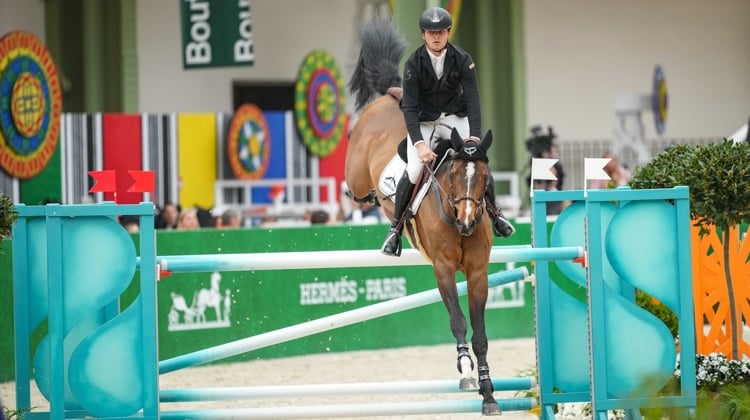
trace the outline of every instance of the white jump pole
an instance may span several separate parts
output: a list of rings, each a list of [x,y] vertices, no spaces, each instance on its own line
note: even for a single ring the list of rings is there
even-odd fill
[[[296,406],[276,407],[203,410],[161,411],[160,419],[168,419],[181,420],[185,419],[198,420],[213,420],[221,418],[242,419],[291,419],[380,416],[395,416],[429,414],[464,413],[481,413],[482,407],[482,399],[471,400],[443,400],[403,402],[305,406]],[[532,398],[497,399],[500,409],[504,411],[528,411],[536,406],[536,400]]]
[[[159,363],[159,373],[163,374],[184,368],[214,361],[273,345],[375,318],[441,301],[440,293],[436,288],[426,291],[355,309],[253,336],[165,360]],[[488,280],[490,287],[522,280],[528,276],[528,271],[525,266],[515,269],[501,272],[490,275]],[[466,281],[457,284],[459,296],[465,295],[467,291]]]
[[[472,392],[476,394],[476,390],[460,390],[456,379],[436,380],[381,382],[352,383],[340,384],[309,384],[270,386],[198,388],[160,390],[159,396],[162,403],[205,401],[260,399],[332,396],[414,394],[458,393]],[[534,377],[517,377],[515,378],[493,378],[492,381],[495,392],[506,391],[528,390],[537,385]]]
[[[385,256],[377,250],[317,251],[303,252],[280,252],[237,254],[217,254],[160,256],[156,260],[162,271],[179,272],[195,272],[273,270],[362,267],[404,266],[425,265],[430,264],[416,249],[404,249],[400,258]],[[541,260],[571,260],[585,256],[582,247],[533,248],[527,245],[520,246],[494,246],[491,251],[490,262],[523,262]]]

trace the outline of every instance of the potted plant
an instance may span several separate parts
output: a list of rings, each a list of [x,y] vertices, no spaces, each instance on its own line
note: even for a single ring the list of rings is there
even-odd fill
[[[669,188],[684,184],[690,188],[690,205],[691,217],[694,222],[692,243],[693,257],[693,277],[696,312],[696,332],[698,353],[707,354],[718,351],[733,359],[750,356],[750,344],[742,342],[742,305],[749,296],[750,266],[746,262],[750,250],[740,233],[740,225],[750,222],[750,145],[745,142],[737,143],[726,139],[720,143],[705,145],[680,145],[669,148],[644,166],[636,168],[629,184],[633,189]],[[704,333],[704,323],[708,323],[709,331]]]
[[[10,237],[13,223],[14,223],[17,217],[17,213],[10,197],[4,194],[0,194],[0,240]]]
[[[12,231],[12,227],[17,217],[17,213],[11,199],[7,195],[0,193],[0,242],[6,238],[10,237]],[[16,414],[3,408],[1,400],[0,402],[0,412],[7,417],[8,420],[13,419]]]

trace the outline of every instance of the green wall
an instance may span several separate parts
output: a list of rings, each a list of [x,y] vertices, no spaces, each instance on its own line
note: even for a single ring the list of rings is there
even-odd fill
[[[20,196],[20,202],[29,205],[41,205],[50,202],[61,202],[62,198],[61,183],[62,183],[61,156],[61,149],[58,138],[58,144],[52,156],[47,165],[39,174],[32,178],[27,180],[20,180],[19,184]]]

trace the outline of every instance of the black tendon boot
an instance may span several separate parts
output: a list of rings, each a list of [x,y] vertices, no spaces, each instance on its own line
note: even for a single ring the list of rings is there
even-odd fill
[[[410,199],[414,186],[409,179],[407,172],[405,171],[397,186],[394,198],[394,217],[389,231],[381,249],[382,254],[400,257],[402,248],[401,237],[403,227],[402,218]]]
[[[504,216],[501,209],[497,207],[495,203],[494,180],[490,172],[485,192],[485,197],[486,209],[492,220],[493,230],[496,236],[505,238],[509,237],[515,233],[515,228]]]

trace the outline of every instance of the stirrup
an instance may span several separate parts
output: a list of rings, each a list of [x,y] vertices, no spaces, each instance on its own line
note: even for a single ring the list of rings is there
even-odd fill
[[[496,213],[493,218],[492,222],[493,230],[496,236],[504,238],[508,238],[514,234],[516,229],[501,213]]]
[[[385,255],[391,256],[400,257],[402,249],[401,234],[400,229],[391,227],[393,228],[390,228],[387,236],[381,248],[381,253]]]

